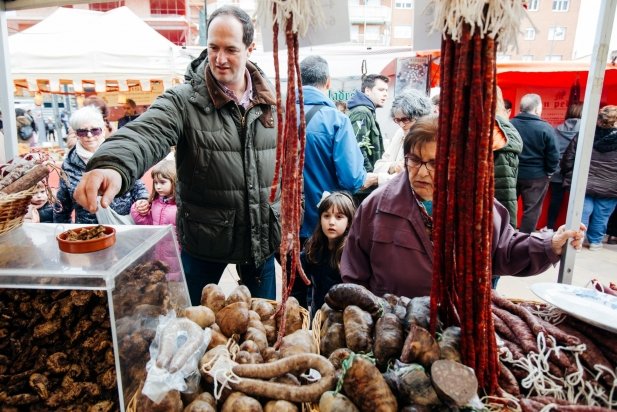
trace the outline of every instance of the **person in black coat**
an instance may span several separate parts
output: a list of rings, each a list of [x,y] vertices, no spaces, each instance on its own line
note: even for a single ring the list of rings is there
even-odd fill
[[[617,205],[617,152],[617,106],[610,105],[600,108],[593,143],[593,147],[589,167],[589,171],[583,208],[581,222],[587,226],[586,237],[591,251],[601,250],[604,236],[607,232],[608,221]],[[570,187],[572,177],[578,138],[577,136],[572,141],[565,152],[561,162],[561,168],[564,172],[564,187]]]
[[[137,112],[137,106],[134,100],[130,99],[127,99],[124,105],[125,115],[118,120],[118,128],[120,128],[139,117],[139,115]]]
[[[568,108],[566,114],[566,120],[555,128],[557,143],[561,159],[572,140],[578,135],[581,121],[583,103],[573,103]],[[560,211],[565,191],[563,188],[563,179],[559,167],[551,179],[550,185],[551,191],[551,197],[548,212],[547,223],[546,227],[553,230],[557,230],[556,221]]]
[[[606,232],[608,236],[607,243],[608,244],[613,245],[617,244],[617,208],[612,214],[609,219],[607,226],[607,230]]]
[[[530,233],[535,231],[542,208],[543,201],[547,191],[550,179],[559,166],[559,151],[557,147],[554,129],[549,123],[541,119],[542,103],[540,96],[536,94],[527,94],[522,97],[520,104],[520,113],[511,120],[512,125],[517,129],[523,140],[523,149],[519,156],[519,166],[517,182],[517,195],[523,198],[523,215],[519,230],[524,233]]]

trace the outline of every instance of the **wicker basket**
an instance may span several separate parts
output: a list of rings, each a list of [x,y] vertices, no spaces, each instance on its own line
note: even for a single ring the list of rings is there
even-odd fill
[[[300,306],[300,314],[302,318],[302,329],[307,330],[309,330],[310,326],[310,315],[308,310]],[[265,301],[272,305],[275,309],[276,309],[278,305],[277,301],[268,299],[256,298],[252,298],[251,301]]]
[[[139,395],[141,392],[141,386],[133,395],[128,403],[125,407],[125,411],[128,412],[136,412],[137,410],[137,399]]]
[[[36,192],[36,186],[29,189],[12,194],[0,194],[0,235],[20,226],[23,222],[24,216],[27,214],[29,205],[33,196]]]
[[[318,354],[321,354],[320,351],[321,325],[323,320],[322,319],[322,312],[321,310],[317,310],[314,316],[312,323],[312,328],[311,333],[312,331],[313,338],[316,343],[318,352]]]

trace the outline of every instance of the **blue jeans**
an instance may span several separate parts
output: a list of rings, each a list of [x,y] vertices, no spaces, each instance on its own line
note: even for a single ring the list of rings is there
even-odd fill
[[[587,226],[587,231],[586,235],[587,239],[590,244],[601,244],[606,231],[608,220],[617,205],[617,198],[605,198],[586,195],[584,201],[582,217],[582,223]]]
[[[201,295],[202,290],[205,285],[212,283],[218,284],[228,263],[206,261],[192,256],[182,250],[181,257],[190,298],[192,305],[200,305]],[[240,283],[248,287],[251,293],[252,297],[276,300],[276,282],[274,256],[270,256],[261,266],[257,267],[253,264],[239,265],[235,265],[240,279]]]

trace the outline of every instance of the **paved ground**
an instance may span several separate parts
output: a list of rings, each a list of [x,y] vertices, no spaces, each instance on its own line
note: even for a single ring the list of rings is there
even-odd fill
[[[590,251],[584,248],[576,254],[572,284],[585,287],[594,277],[607,286],[609,282],[617,282],[617,245],[610,245],[604,244],[604,248],[599,251]],[[524,278],[508,276],[502,277],[496,290],[506,297],[530,300],[540,300],[530,289],[531,284],[542,282],[557,282],[560,264],[539,275]],[[237,284],[237,276],[234,265],[229,265],[220,283],[227,295]],[[280,268],[277,263],[277,281],[280,290]]]

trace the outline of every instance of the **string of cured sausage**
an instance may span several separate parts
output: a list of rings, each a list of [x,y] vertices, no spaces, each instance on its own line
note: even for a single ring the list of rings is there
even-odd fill
[[[518,26],[517,17],[521,15],[522,3],[479,0],[475,6],[469,4],[467,9],[459,3],[440,0],[436,4],[436,26],[443,25],[440,74],[441,84],[439,127],[437,147],[433,220],[434,224],[433,286],[431,292],[431,331],[436,331],[438,317],[446,326],[455,325],[461,326],[461,353],[463,362],[474,369],[480,385],[491,395],[498,387],[499,366],[491,306],[493,207],[493,171],[492,132],[495,113],[496,37],[515,37]],[[503,13],[504,5],[510,9]]]
[[[491,392],[497,388],[498,367],[494,328],[490,306],[492,258],[491,253],[493,187],[491,178],[493,174],[492,139],[492,127],[495,110],[495,84],[496,56],[494,39],[481,37],[480,32],[472,33],[469,24],[464,29],[459,43],[447,36],[442,42],[441,87],[443,91],[440,102],[437,166],[435,171],[434,250],[433,288],[431,294],[432,327],[435,331],[437,309],[441,308],[440,318],[448,325],[456,324],[461,326],[461,352],[464,363],[475,369],[479,384]]]
[[[302,88],[299,65],[299,51],[298,32],[293,30],[293,13],[287,13],[284,23],[285,29],[285,38],[287,49],[287,90],[284,116],[282,105],[279,67],[278,46],[279,22],[275,18],[273,22],[273,50],[275,66],[275,74],[277,106],[277,144],[275,174],[269,200],[274,202],[277,192],[279,179],[281,190],[281,237],[280,254],[282,273],[282,301],[277,313],[281,320],[276,347],[280,344],[281,340],[285,333],[286,321],[284,314],[286,303],[295,282],[296,274],[300,275],[302,281],[306,284],[311,284],[300,265],[300,255],[301,247],[299,237],[302,210],[301,205],[305,143],[305,121]],[[277,5],[275,2],[272,6],[273,16],[277,15]],[[295,101],[297,95],[299,106]]]

